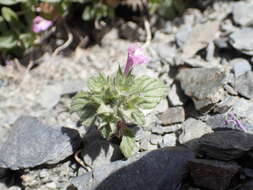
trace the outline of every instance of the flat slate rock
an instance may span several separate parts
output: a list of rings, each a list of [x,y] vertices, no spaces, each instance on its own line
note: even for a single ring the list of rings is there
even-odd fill
[[[232,15],[233,13],[233,19],[235,23],[240,25],[242,26],[246,26],[253,25],[253,16],[252,12],[253,8],[253,2],[238,2],[233,5]]]
[[[183,122],[185,119],[185,112],[183,108],[184,107],[171,107],[173,108],[169,108],[164,112],[160,115],[159,119],[161,120],[161,124],[163,125],[167,125],[179,123]]]
[[[223,72],[218,68],[194,68],[190,69],[186,68],[188,69],[182,69],[177,76],[177,78],[180,82],[182,88],[187,96],[191,97],[194,103],[197,110],[208,107],[210,105],[212,105],[216,103],[224,98],[224,92],[223,85],[225,81],[226,76],[224,72]]]
[[[200,159],[196,159],[194,160],[189,162],[189,166],[192,179],[193,177],[194,184],[200,187],[206,188],[210,190],[225,190],[230,184],[232,179],[235,175],[239,171],[240,167],[239,165],[232,163],[228,163],[220,161],[212,160]]]
[[[230,63],[233,67],[233,72],[234,70],[235,77],[239,77],[239,76],[244,74],[245,73],[249,71],[251,71],[251,66],[247,60],[246,59],[238,58],[237,58],[232,60],[231,59]]]
[[[48,125],[42,123],[34,117],[28,116],[20,116],[16,121],[12,127],[8,135],[7,139],[2,145],[0,151],[5,154],[0,154],[0,167],[4,168],[8,168],[14,170],[25,168],[30,168],[44,164],[55,164],[65,159],[72,154],[79,148],[81,141],[79,134],[76,130],[64,127],[58,128],[54,128]]]
[[[237,31],[236,31],[230,35],[230,39],[229,41],[232,46],[239,51],[245,54],[249,55],[253,55],[253,29],[251,28],[243,28]]]
[[[253,72],[251,71],[249,71],[245,73],[236,78],[235,87],[236,91],[241,95],[245,97],[250,99],[253,98]]]
[[[195,157],[194,153],[188,149],[181,147],[174,147],[172,148],[165,148],[135,155],[135,156],[130,158],[126,161],[117,161],[112,163],[96,169],[93,171],[73,179],[71,182],[78,190],[119,190],[117,189],[126,190],[168,190],[166,189],[175,190],[179,190],[181,186],[183,178],[187,175],[188,171],[187,164],[188,161],[194,159]]]
[[[199,151],[204,154],[211,158],[213,158],[219,160],[228,161],[240,158],[242,156],[253,148],[253,136],[252,134],[248,134],[244,132],[233,130],[229,130],[225,131],[217,131],[214,133],[205,135],[198,140],[199,146]]]

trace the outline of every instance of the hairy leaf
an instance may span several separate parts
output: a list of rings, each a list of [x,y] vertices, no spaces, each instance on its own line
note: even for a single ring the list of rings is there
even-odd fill
[[[99,92],[103,89],[108,86],[108,83],[105,77],[101,74],[97,75],[99,76],[94,76],[90,78],[89,77],[88,83],[88,87],[91,91],[95,92]]]
[[[78,112],[80,116],[80,118],[82,122],[85,126],[90,126],[94,123],[96,116],[97,107],[93,105],[92,105],[89,104],[85,106],[82,110]]]
[[[0,36],[0,49],[10,49],[16,46],[16,42],[15,38],[11,35],[9,36]]]
[[[12,5],[22,2],[26,2],[30,0],[0,0],[0,4],[5,5]]]
[[[135,141],[135,140],[134,136],[130,130],[126,128],[124,131],[124,132],[121,143],[120,142],[120,147],[121,151],[126,158],[128,158],[138,151],[138,147]]]
[[[90,104],[90,98],[87,93],[83,92],[80,92],[78,93],[73,97],[71,106],[71,110],[72,112],[76,112],[81,111],[89,102]]]
[[[143,126],[145,123],[145,117],[142,111],[138,110],[136,110],[132,112],[131,117],[139,126]]]
[[[155,107],[161,100],[161,99],[165,97],[167,93],[167,88],[163,82],[158,79],[154,79],[147,76],[143,76],[135,79],[135,85],[134,83],[131,89],[132,96],[135,96],[133,95],[140,97],[136,103],[138,107],[139,107],[142,109],[151,109]]]

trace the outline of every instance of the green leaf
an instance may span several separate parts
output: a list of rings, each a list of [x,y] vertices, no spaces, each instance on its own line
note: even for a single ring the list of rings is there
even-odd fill
[[[78,112],[80,116],[80,118],[82,122],[85,126],[91,126],[94,122],[96,118],[96,113],[97,109],[96,105],[93,105],[89,104],[85,106],[82,110]]]
[[[82,91],[82,92],[77,93],[72,99],[71,108],[71,112],[76,112],[81,111],[89,102],[90,104],[90,99],[89,95],[85,92]]]
[[[145,117],[142,111],[138,110],[136,110],[132,112],[131,117],[139,126],[143,126],[145,123]]]
[[[29,32],[30,33],[24,33],[19,35],[19,37],[23,44],[25,49],[27,49],[31,47],[32,46],[35,39],[35,38],[34,34]]]
[[[26,2],[30,0],[0,0],[0,4],[5,5],[12,5],[22,2]]]
[[[19,20],[17,14],[11,9],[7,7],[2,7],[1,12],[3,17],[6,21],[10,23],[13,22],[18,22]]]
[[[0,17],[0,33],[7,33],[7,26],[6,22],[5,22],[3,17],[1,15]]]
[[[126,158],[128,158],[138,151],[138,147],[135,141],[135,140],[134,136],[130,130],[126,128],[125,130],[124,128],[124,132],[121,143],[120,142],[120,147],[121,151]]]
[[[88,83],[88,88],[93,92],[99,92],[104,89],[104,88],[108,86],[108,83],[105,77],[101,74],[97,75],[99,76],[94,76],[89,78]]]
[[[151,109],[155,107],[167,94],[167,88],[163,82],[158,79],[151,78],[147,76],[141,76],[143,77],[136,78],[133,85],[130,91],[132,96],[136,96],[140,97],[136,103],[137,105],[138,103],[137,107],[139,107],[142,109]]]
[[[61,0],[41,0],[42,2],[53,3],[57,3],[63,1]]]
[[[0,36],[0,49],[10,49],[15,47],[17,43],[16,42],[15,38],[11,35],[7,36]]]
[[[112,131],[111,130],[111,129],[109,125],[107,125],[103,126],[100,130],[100,134],[101,132],[102,137],[108,140],[110,139],[110,135]]]

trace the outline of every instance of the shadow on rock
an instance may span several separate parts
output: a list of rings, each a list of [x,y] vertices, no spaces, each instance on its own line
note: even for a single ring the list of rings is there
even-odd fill
[[[114,190],[118,189],[127,190],[147,190],[145,189],[154,190],[163,190],[167,189],[176,190],[180,190],[182,184],[182,180],[186,177],[188,173],[187,162],[195,158],[195,154],[190,150],[186,148],[182,147],[175,147],[171,148],[165,148],[145,153],[138,154],[131,158],[126,161],[117,161],[107,165],[101,167],[74,179],[72,182],[79,190]]]
[[[175,147],[170,147],[137,154],[126,161],[117,161],[104,165],[71,180],[71,184],[79,190],[115,190],[119,189],[126,190],[168,190],[181,190],[193,185],[203,188],[212,190],[232,188],[242,185],[248,179],[246,175],[243,182],[238,176],[245,166],[252,168],[253,158],[252,154],[253,144],[253,135],[235,130],[224,130],[205,135],[197,139],[189,141],[183,145]]]
[[[96,168],[105,164],[108,164],[112,162],[123,158],[118,144],[111,142],[108,141],[102,138],[99,132],[95,127],[91,127],[83,139],[84,141],[84,148],[82,149],[81,156],[84,162],[88,165],[94,167],[92,168]]]

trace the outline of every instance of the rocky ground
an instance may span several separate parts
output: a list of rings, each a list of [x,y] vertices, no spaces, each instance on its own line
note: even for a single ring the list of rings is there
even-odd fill
[[[115,72],[119,64],[124,66],[128,46],[135,41],[144,41],[146,32],[133,22],[124,23],[120,28],[112,28],[103,38],[100,45],[95,45],[85,49],[77,48],[71,57],[44,55],[36,66],[30,70],[17,64],[12,64],[0,67],[0,190],[7,190],[115,190],[119,189],[136,190],[206,190],[253,190],[253,184],[253,85],[253,1],[217,1],[202,12],[198,9],[188,9],[183,16],[170,21],[158,19],[154,16],[151,20],[151,24],[155,29],[152,41],[146,49],[146,53],[152,58],[150,64],[138,66],[134,72],[138,75],[144,74],[160,78],[168,85],[168,96],[152,112],[147,113],[145,127],[131,127],[135,133],[141,152],[125,161],[120,153],[118,145],[103,140],[96,131],[80,125],[78,116],[69,112],[72,95],[86,87],[87,78],[99,72],[107,74]],[[74,160],[74,153],[82,162]]]

